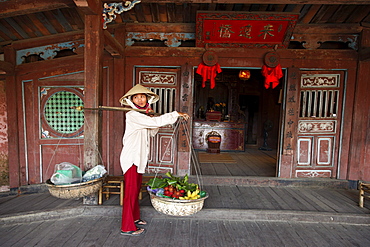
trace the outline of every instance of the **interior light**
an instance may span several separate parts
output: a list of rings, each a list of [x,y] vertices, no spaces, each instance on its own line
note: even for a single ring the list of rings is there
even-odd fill
[[[251,74],[249,70],[240,70],[239,74],[239,78],[242,80],[248,80],[250,78]]]

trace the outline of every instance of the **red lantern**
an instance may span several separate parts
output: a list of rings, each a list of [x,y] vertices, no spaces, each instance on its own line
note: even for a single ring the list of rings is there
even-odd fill
[[[239,78],[242,80],[247,80],[249,79],[251,75],[249,70],[240,70],[239,74]]]

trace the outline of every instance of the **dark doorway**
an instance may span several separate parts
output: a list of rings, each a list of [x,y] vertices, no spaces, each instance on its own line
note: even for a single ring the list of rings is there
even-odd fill
[[[227,175],[235,176],[238,174],[241,176],[275,176],[276,172],[276,151],[278,146],[280,121],[282,85],[285,78],[280,78],[280,84],[273,88],[265,86],[265,79],[259,68],[248,69],[251,77],[247,80],[240,79],[239,74],[242,69],[245,70],[248,68],[222,68],[222,72],[216,78],[216,87],[212,90],[208,81],[202,87],[202,77],[194,72],[194,110],[193,141],[194,147],[197,152],[207,152],[207,144],[204,136],[207,132],[216,130],[221,134],[225,122],[241,124],[243,126],[243,149],[233,150],[231,148],[237,146],[232,142],[237,142],[240,138],[231,138],[224,131],[222,141],[231,142],[225,149],[221,149],[221,153],[227,153],[234,159],[236,163],[222,164],[218,162],[214,164],[209,163],[205,164],[201,164],[204,175],[228,176]],[[217,102],[226,102],[226,107],[225,114],[219,122],[208,122],[204,115],[210,108],[206,101],[211,98]],[[258,149],[267,143],[272,151]],[[266,140],[266,122],[269,122],[268,135]],[[194,132],[198,130],[200,125],[202,127],[201,132]],[[210,126],[208,131],[205,126]]]

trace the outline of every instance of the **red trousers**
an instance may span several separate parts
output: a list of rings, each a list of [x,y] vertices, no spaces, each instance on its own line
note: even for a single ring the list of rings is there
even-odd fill
[[[137,165],[132,165],[130,169],[124,174],[124,194],[123,205],[122,216],[121,231],[136,231],[137,229],[136,225],[135,225],[134,221],[140,219],[140,215],[139,200],[138,198],[141,187],[142,181],[142,174],[137,173]]]

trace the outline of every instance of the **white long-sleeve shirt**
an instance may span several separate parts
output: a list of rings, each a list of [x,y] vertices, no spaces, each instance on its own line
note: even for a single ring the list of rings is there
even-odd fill
[[[124,175],[132,165],[136,165],[138,173],[145,173],[145,169],[148,161],[149,149],[149,137],[156,135],[160,127],[170,124],[174,124],[180,115],[176,111],[164,114],[160,116],[155,117],[151,117],[141,113],[134,111],[130,111],[126,113],[126,123],[125,132],[123,138],[123,146],[120,157],[120,164]]]

